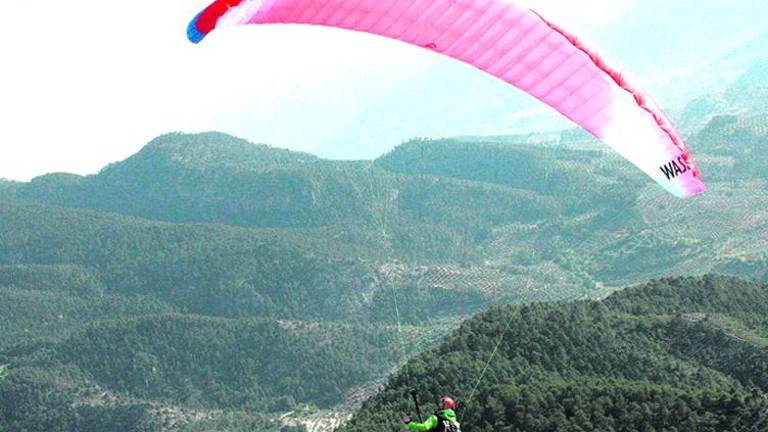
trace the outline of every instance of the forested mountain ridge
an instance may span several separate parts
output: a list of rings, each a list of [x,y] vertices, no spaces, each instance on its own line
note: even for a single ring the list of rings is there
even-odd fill
[[[336,285],[340,280],[331,277],[334,265],[341,272],[353,272],[358,263],[353,260],[343,262],[333,257],[314,257],[297,246],[234,227],[206,225],[189,226],[154,222],[108,214],[35,205],[6,203],[0,205],[0,213],[4,222],[0,229],[0,263],[7,265],[58,265],[69,263],[90,269],[91,276],[109,292],[117,294],[148,294],[178,305],[185,310],[212,315],[231,316],[269,314],[270,308],[278,307],[280,316],[288,316],[289,303],[269,300],[270,295],[291,297],[297,301],[301,290],[311,287],[317,295],[324,287],[332,288],[317,278],[332,278]],[[5,275],[11,276],[8,284],[14,283],[22,275],[5,271]],[[293,314],[309,312],[303,306],[294,304],[298,309]],[[362,283],[362,269],[351,280]],[[293,281],[294,293],[287,292],[288,280]],[[247,274],[258,278],[258,283],[249,282]],[[235,286],[239,286],[237,294],[226,294]],[[321,313],[319,304],[313,304],[316,308],[314,313]],[[308,271],[321,266],[322,272]],[[237,302],[232,296],[240,296]]]
[[[213,316],[232,317],[260,316],[278,319],[315,319],[352,322],[373,320],[389,323],[394,319],[390,308],[393,283],[408,296],[409,307],[403,309],[405,321],[422,321],[432,316],[418,316],[448,292],[464,301],[446,306],[448,312],[464,315],[480,311],[487,303],[531,299],[545,300],[547,293],[537,293],[519,285],[519,277],[499,270],[483,272],[476,269],[453,266],[412,266],[382,263],[371,257],[357,256],[342,244],[333,251],[333,240],[318,234],[314,241],[309,233],[294,233],[269,230],[253,230],[222,225],[191,224],[183,225],[152,221],[105,213],[32,204],[8,202],[0,205],[0,285],[25,290],[58,291],[81,296],[136,295],[150,296],[180,311]],[[322,248],[315,246],[324,239],[328,243]]]
[[[381,430],[399,430],[398,418],[413,411],[408,388],[416,388],[424,405],[446,393],[464,400],[458,411],[467,431],[549,431],[554,430],[615,431],[656,430],[701,431],[763,430],[768,424],[768,326],[764,320],[768,286],[729,277],[713,276],[661,279],[613,294],[605,300],[497,308],[467,321],[438,347],[411,359],[378,395],[368,401],[342,431],[370,430],[375,425]],[[487,363],[489,368],[474,393],[472,390]],[[498,352],[489,364],[488,359],[498,343]]]
[[[200,170],[264,171],[272,169],[282,169],[299,168],[307,165],[328,163],[328,162],[308,153],[299,152],[273,147],[263,144],[256,144],[218,132],[207,132],[194,135],[192,139],[184,134],[172,133],[160,136],[151,141],[138,153],[124,163],[120,163],[107,167],[104,171],[123,169],[125,165],[139,170],[145,162],[162,158],[174,162],[183,167]]]
[[[481,141],[443,140],[417,140],[406,143],[375,161],[329,161],[305,154],[253,144],[224,134],[212,133],[192,134],[169,134],[157,138],[132,157],[104,168],[99,174],[83,177],[64,174],[45,175],[15,187],[18,197],[32,201],[120,213],[172,222],[215,222],[254,227],[312,226],[345,223],[374,224],[393,219],[415,204],[408,194],[424,195],[448,188],[453,199],[465,203],[464,213],[472,212],[472,198],[484,189],[502,196],[519,190],[534,192],[550,201],[532,217],[540,218],[558,214],[564,205],[556,201],[570,201],[569,193],[588,190],[597,194],[628,179],[645,182],[641,175],[605,158],[607,152],[516,144],[516,137],[504,145]],[[448,217],[451,209],[436,208],[442,218]],[[522,202],[529,198],[518,192],[512,198]],[[505,188],[487,188],[481,184],[497,184]],[[514,207],[506,206],[506,213],[518,214]],[[439,178],[444,185],[434,187]]]
[[[313,248],[387,262],[397,259],[406,263],[515,266],[548,261],[556,271],[579,276],[578,286],[619,286],[675,273],[672,268],[734,271],[743,276],[761,277],[767,243],[744,232],[768,233],[764,215],[768,188],[761,148],[768,138],[765,115],[715,118],[689,139],[710,187],[707,194],[692,200],[676,201],[603,145],[571,147],[563,132],[553,144],[533,145],[530,137],[510,137],[508,143],[470,139],[408,141],[375,161],[327,161],[303,154],[248,143],[223,134],[171,134],[158,138],[131,159],[109,166],[97,175],[85,177],[57,174],[6,187],[5,192],[20,200],[121,213],[160,221],[219,223],[254,228],[271,228],[275,237],[297,239]],[[580,248],[595,262],[574,262],[559,251]],[[672,255],[654,259],[659,248],[670,250]],[[702,218],[706,212],[716,216]],[[619,249],[630,253],[614,254]],[[627,272],[628,263],[636,264]]]
[[[718,180],[728,180],[761,179],[768,180],[768,175],[765,168],[768,164],[768,158],[763,151],[768,133],[768,107],[763,115],[743,116],[724,116],[716,117],[702,130],[693,139],[696,145],[709,155],[721,158],[718,162],[721,168],[712,170],[712,178]]]
[[[280,152],[272,165],[270,149],[257,146],[246,175],[289,175],[313,180],[303,184],[347,184],[347,188],[294,189],[298,201],[265,200],[253,213],[257,226],[194,223],[151,220],[122,215],[162,202],[169,208],[205,222],[206,212],[195,210],[201,202],[213,209],[229,195],[219,195],[238,174],[226,166],[249,145],[232,138],[231,154],[210,140],[231,139],[222,135],[170,135],[167,143],[153,144],[140,159],[108,167],[110,187],[91,178],[56,173],[27,184],[11,183],[0,205],[0,288],[3,293],[3,349],[5,407],[15,412],[21,402],[29,413],[58,412],[41,430],[86,430],[87,425],[127,425],[121,430],[175,430],[206,430],[213,428],[276,430],[285,424],[276,410],[297,405],[299,414],[340,403],[359,386],[386,376],[401,359],[431,345],[463,318],[492,304],[596,297],[625,284],[664,274],[695,274],[714,268],[759,277],[765,274],[767,183],[755,170],[739,171],[742,162],[765,141],[758,116],[756,121],[716,119],[697,138],[712,149],[703,155],[702,166],[719,170],[705,197],[680,202],[632,171],[623,160],[608,151],[561,149],[566,158],[560,160],[557,148],[450,140],[412,141],[374,162],[340,162],[311,160],[305,170],[301,155]],[[315,388],[334,396],[331,402],[316,397],[284,399],[267,386],[255,395],[238,381],[214,374],[198,375],[209,363],[188,371],[191,376],[145,374],[149,363],[168,369],[176,357],[152,345],[130,345],[130,352],[103,351],[132,361],[119,370],[98,366],[98,380],[78,362],[59,354],[67,343],[85,347],[81,334],[88,328],[104,328],[104,334],[137,333],[137,322],[160,322],[173,315],[191,313],[237,320],[257,317],[326,322],[355,326],[367,321],[385,325],[387,338],[397,334],[396,312],[406,327],[402,340],[372,345],[350,333],[348,342],[385,361],[373,370],[360,371],[356,363],[328,361],[337,367],[324,376],[349,375],[365,381],[320,381]],[[691,314],[675,319],[675,328],[656,327],[669,340],[718,340],[730,355],[705,359],[713,370],[697,373],[711,382],[731,382],[720,369],[759,354],[727,335],[757,341],[760,336],[729,317],[711,315],[707,321]],[[179,330],[157,340],[179,352],[201,341]],[[158,160],[170,161],[169,176],[134,188],[133,175],[146,179]],[[668,393],[652,384],[644,391],[660,395],[647,403],[666,405],[686,396],[688,391]],[[333,332],[321,326],[311,342],[301,341],[309,352]],[[108,206],[91,211],[69,200],[76,195]],[[238,400],[208,399],[194,395],[216,393],[224,388]],[[207,161],[196,167],[181,155],[190,139],[190,153]],[[728,143],[744,135],[752,138],[729,156]],[[699,383],[667,366],[665,374],[695,386]],[[744,380],[756,372],[747,366],[727,372]],[[582,384],[549,387],[553,395],[563,395]],[[277,225],[283,210],[291,214],[296,226]],[[326,207],[312,204],[312,190],[321,192]],[[585,383],[595,396],[605,394],[601,384]],[[137,371],[129,381],[116,381],[126,368]],[[34,425],[34,415],[14,419],[15,424]],[[231,357],[245,352],[231,346],[219,348]],[[285,191],[261,186],[261,192],[279,197]],[[183,318],[170,320],[192,329],[202,328]],[[509,173],[501,171],[505,163],[526,168]],[[594,195],[573,190],[574,184],[592,188]],[[118,331],[108,332],[105,320],[116,320]],[[238,199],[247,204],[253,195],[245,189]],[[349,212],[341,208],[346,200],[357,201]],[[146,170],[120,173],[121,166]],[[142,187],[159,194],[146,199]],[[455,318],[452,324],[437,319],[447,315]],[[147,382],[165,386],[161,394]],[[214,213],[233,224],[239,220]],[[681,357],[692,350],[680,345]],[[638,391],[622,388],[627,396]]]
[[[136,154],[121,162],[111,164],[95,175],[82,177],[43,176],[35,179],[17,193],[20,197],[28,200],[118,213],[173,222],[215,222],[256,227],[317,225],[339,219],[355,212],[365,215],[367,203],[352,199],[358,196],[348,178],[333,173],[344,168],[310,155],[253,144],[225,134],[211,132],[194,135],[169,134],[158,137]],[[347,195],[343,205],[330,206],[323,197],[330,192],[336,198]],[[351,163],[348,176],[358,180],[362,174],[358,164]]]
[[[81,377],[91,382],[88,386],[96,387],[131,398],[138,398],[194,407],[247,409],[254,412],[268,412],[293,408],[294,402],[287,407],[280,405],[286,400],[326,407],[341,402],[347,389],[378,377],[380,368],[388,369],[394,365],[398,354],[395,335],[390,327],[358,324],[345,325],[257,319],[225,319],[175,314],[156,314],[143,317],[105,321],[88,326],[84,331],[57,342],[17,344],[3,352],[11,369],[30,367],[62,374],[62,379]],[[318,338],[326,339],[325,345],[312,342]]]
[[[429,348],[468,317],[493,305],[598,298],[625,286],[669,275],[693,275],[715,270],[768,281],[768,182],[764,155],[768,118],[758,113],[690,112],[702,126],[690,131],[690,142],[710,190],[690,201],[673,198],[605,146],[576,130],[523,136],[412,140],[373,161],[334,161],[248,142],[221,133],[169,134],[156,138],[137,154],[94,175],[50,174],[26,183],[0,181],[0,390],[0,429],[104,431],[300,430],[316,419],[327,429],[336,425],[406,358]],[[551,430],[554,424],[578,424],[582,430],[620,430],[620,424],[639,425],[637,417],[677,407],[646,427],[664,431],[684,413],[700,423],[674,426],[679,430],[731,430],[761,412],[764,384],[765,308],[760,284],[713,276],[700,279],[667,279],[596,302],[495,309],[467,325],[469,340],[457,333],[443,357],[457,385],[469,386],[513,310],[525,318],[511,321],[525,351],[505,340],[499,352],[513,358],[489,370],[490,383],[474,396],[483,414],[462,414],[470,426]],[[564,399],[581,403],[581,415],[559,403]],[[287,348],[283,357],[271,350],[282,343]],[[540,417],[541,412],[556,412],[551,423]],[[465,347],[476,348],[476,356],[464,357]],[[318,369],[316,380],[301,368]],[[502,415],[498,404],[514,407]],[[737,421],[729,411],[744,412]],[[597,399],[606,404],[588,408]]]
[[[495,308],[467,321],[439,346],[411,359],[342,430],[398,430],[398,417],[411,410],[407,389],[417,387],[424,406],[439,394],[451,394],[464,400],[459,412],[466,430],[611,430],[654,430],[718,431],[747,430],[765,420],[768,367],[767,285],[713,274],[703,277],[661,279],[616,293],[601,301],[582,301]],[[332,406],[351,396],[349,389],[363,384],[399,362],[398,334],[394,326],[201,317],[163,311],[149,304],[141,304],[148,315],[96,322],[58,338],[31,340],[0,349],[0,423],[11,430],[94,430],[156,431],[251,430],[279,430],[281,423],[268,413],[298,409],[301,417],[314,415],[304,405]],[[498,341],[500,348],[470,401],[466,400]]]
[[[126,431],[207,430],[233,422],[239,430],[278,430],[281,424],[275,419],[289,410],[327,408],[343,402],[352,388],[363,385],[394,367],[398,353],[394,330],[386,326],[346,325],[250,319],[226,319],[174,314],[160,314],[141,317],[97,322],[59,341],[41,339],[19,343],[0,352],[3,374],[0,378],[0,426],[8,430],[39,431],[64,430],[91,431],[116,430]]]

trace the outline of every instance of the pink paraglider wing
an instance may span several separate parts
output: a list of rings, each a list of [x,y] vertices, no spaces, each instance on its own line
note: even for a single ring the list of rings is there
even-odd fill
[[[511,84],[547,104],[610,146],[676,196],[686,197],[702,193],[705,189],[696,164],[685,144],[665,114],[645,94],[629,85],[622,76],[571,35],[530,10],[501,0],[217,0],[198,14],[189,25],[187,35],[196,44],[215,28],[231,25],[289,23],[329,26],[381,35],[438,52],[469,64]]]

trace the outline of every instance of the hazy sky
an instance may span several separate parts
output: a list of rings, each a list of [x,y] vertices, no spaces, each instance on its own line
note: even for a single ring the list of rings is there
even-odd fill
[[[540,124],[568,126],[548,109],[530,101],[528,96],[469,67],[424,50],[381,38],[337,30],[296,26],[255,26],[218,30],[197,46],[186,41],[185,28],[190,18],[208,4],[208,0],[134,0],[126,3],[91,0],[40,0],[11,2],[4,6],[0,35],[0,178],[23,180],[48,172],[94,173],[107,164],[130,156],[157,135],[171,131],[194,132],[214,129],[258,142],[340,158],[373,158],[410,137],[508,133],[518,131],[522,122],[530,129]],[[768,22],[765,0],[637,0],[525,0],[544,14],[600,48],[651,91],[662,102],[675,79],[690,76],[692,69],[733,48],[764,31]]]

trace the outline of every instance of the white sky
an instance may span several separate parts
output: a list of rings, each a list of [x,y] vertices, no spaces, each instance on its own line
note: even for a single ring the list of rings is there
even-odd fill
[[[499,91],[500,104],[516,100],[517,95],[461,65],[456,66],[434,54],[386,39],[340,31],[304,27],[252,26],[219,30],[197,46],[187,42],[185,31],[188,22],[209,0],[135,0],[124,2],[97,0],[39,0],[5,2],[0,38],[0,178],[23,180],[48,172],[94,173],[109,163],[127,158],[156,136],[171,131],[191,132],[217,130],[256,141],[332,157],[373,157],[409,137],[504,132],[504,128],[473,121],[462,130],[461,117],[472,114],[444,93],[456,93],[465,98],[478,97],[471,92]],[[619,19],[631,10],[635,0],[526,0],[545,15],[588,39],[593,31]],[[440,105],[454,107],[450,113],[430,111]],[[416,115],[399,116],[405,105]],[[359,127],[349,132],[351,122]]]

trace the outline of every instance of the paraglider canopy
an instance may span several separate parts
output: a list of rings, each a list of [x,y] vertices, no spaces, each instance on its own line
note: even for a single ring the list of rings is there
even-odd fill
[[[320,25],[376,34],[428,49],[469,64],[522,90],[553,108],[610,146],[678,198],[696,195],[705,190],[697,165],[683,140],[666,115],[646,94],[629,84],[617,70],[609,66],[594,52],[572,35],[531,10],[503,0],[217,0],[197,15],[188,26],[187,35],[192,42],[198,43],[216,28],[230,25],[287,23]]]

